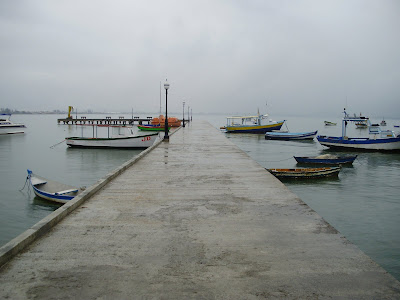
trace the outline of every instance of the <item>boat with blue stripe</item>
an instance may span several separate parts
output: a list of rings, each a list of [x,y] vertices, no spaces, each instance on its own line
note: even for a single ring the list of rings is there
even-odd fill
[[[400,151],[400,135],[391,130],[381,130],[378,124],[372,124],[368,118],[367,122],[369,130],[369,137],[361,138],[350,138],[346,136],[346,129],[348,122],[356,122],[365,121],[365,118],[351,117],[344,111],[345,116],[342,121],[342,136],[338,137],[321,135],[316,137],[321,145],[334,149],[348,149],[359,150],[382,151]]]
[[[43,199],[55,202],[62,203],[66,203],[74,198],[84,190],[84,188],[77,188],[61,183],[49,180],[35,174],[31,170],[27,170],[28,174],[27,180],[29,180],[29,183],[32,187],[35,195]]]
[[[274,132],[269,132],[265,133],[265,137],[266,139],[277,140],[310,140],[314,139],[317,134],[318,131],[306,132],[276,132],[272,131]]]

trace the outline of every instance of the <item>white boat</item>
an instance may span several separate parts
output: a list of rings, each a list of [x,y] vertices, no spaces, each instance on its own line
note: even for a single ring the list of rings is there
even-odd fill
[[[380,124],[382,126],[387,126],[387,124],[385,120],[383,119]]]
[[[373,124],[373,126],[367,118],[367,122],[369,131],[369,137],[361,138],[350,138],[346,136],[346,127],[348,122],[358,122],[365,121],[365,118],[355,117],[351,117],[344,111],[345,116],[342,121],[342,136],[338,137],[328,136],[317,136],[317,139],[321,145],[335,149],[352,149],[361,150],[384,151],[400,151],[400,135],[391,130],[381,130],[378,124]]]
[[[24,124],[18,123],[14,123],[10,121],[11,115],[12,114],[0,114],[0,135],[11,134],[24,133],[25,131],[26,126]]]
[[[90,148],[112,148],[135,149],[145,149],[153,145],[153,144],[159,136],[159,132],[146,135],[134,135],[105,138],[74,137],[66,137],[66,144],[71,147]]]
[[[227,132],[232,133],[264,133],[269,132],[275,130],[280,130],[285,121],[286,120],[280,121],[274,121],[269,118],[268,114],[262,115],[258,114],[254,116],[237,116],[227,117],[227,121],[226,126],[219,127]]]
[[[61,183],[49,180],[34,174],[31,170],[27,170],[28,174],[27,179],[32,187],[35,195],[43,199],[60,203],[66,203],[71,200],[84,190],[84,188],[77,188]]]

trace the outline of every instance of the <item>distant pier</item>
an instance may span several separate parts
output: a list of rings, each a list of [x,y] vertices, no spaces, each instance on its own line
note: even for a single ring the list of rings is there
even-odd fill
[[[153,117],[149,117],[143,118],[139,117],[127,118],[121,116],[117,118],[114,118],[107,116],[103,118],[88,118],[85,116],[78,118],[63,118],[57,119],[57,124],[74,125],[132,125],[139,124],[137,125],[146,124],[150,124]]]
[[[400,283],[335,229],[283,184],[229,140],[225,135],[205,121],[196,121],[170,134],[169,141],[158,141],[155,147],[146,150],[120,167],[0,249],[0,299],[231,299],[400,299]]]

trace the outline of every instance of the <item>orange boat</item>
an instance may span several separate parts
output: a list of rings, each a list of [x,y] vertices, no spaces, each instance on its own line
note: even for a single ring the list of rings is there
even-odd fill
[[[165,119],[164,115],[160,115],[158,118],[156,117],[151,120],[151,124],[154,125],[158,125],[162,127],[166,126],[165,125]],[[178,118],[174,117],[168,117],[168,126],[174,127],[178,127],[181,126],[181,122]]]

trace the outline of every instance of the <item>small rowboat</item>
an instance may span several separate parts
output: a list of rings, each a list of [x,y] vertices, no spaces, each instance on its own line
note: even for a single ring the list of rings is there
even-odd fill
[[[64,184],[49,180],[34,174],[31,170],[27,170],[28,174],[27,179],[32,187],[35,195],[43,199],[60,203],[66,203],[71,200],[79,194],[85,189],[83,188],[77,188]]]
[[[152,125],[148,124],[150,125],[138,125],[138,129],[142,130],[143,131],[163,131],[165,130],[165,126],[157,125]],[[171,127],[169,125],[168,130],[169,131]]]
[[[326,155],[322,155],[311,157],[300,157],[294,156],[295,160],[300,164],[327,164],[331,165],[346,164],[352,164],[357,157],[357,155],[353,156],[339,156],[328,154],[324,154]]]
[[[312,131],[314,132],[294,132],[296,133],[290,132],[267,132],[265,133],[265,137],[266,139],[277,140],[312,140],[317,135],[317,131]]]
[[[337,176],[341,168],[339,165],[334,167],[309,168],[282,169],[267,169],[271,174],[280,179],[292,179],[313,178],[318,178],[332,176]]]
[[[324,121],[324,124],[327,126],[335,126],[338,124],[333,122],[328,121]]]

